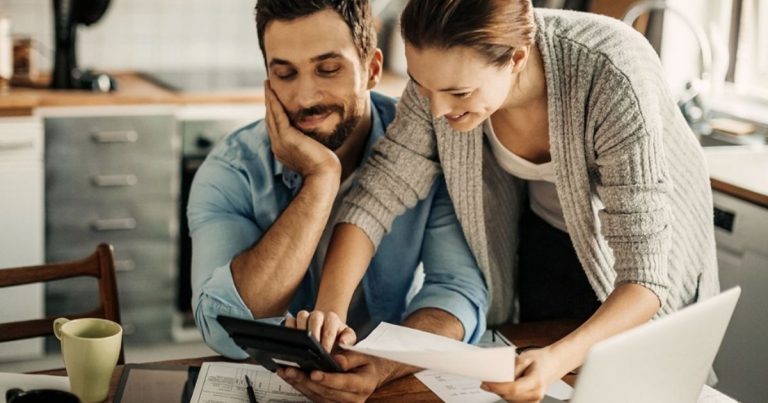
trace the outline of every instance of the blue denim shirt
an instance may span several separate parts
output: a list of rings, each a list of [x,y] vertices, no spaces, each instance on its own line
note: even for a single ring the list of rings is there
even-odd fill
[[[253,319],[252,314],[237,292],[230,270],[230,262],[238,254],[257,243],[301,189],[302,178],[282,165],[272,154],[266,123],[262,120],[238,130],[216,145],[197,172],[191,190],[187,213],[193,246],[192,271],[192,305],[196,322],[207,344],[222,355],[237,359],[247,358],[247,354],[236,345],[216,320],[218,314]],[[464,237],[442,177],[437,181],[427,198],[395,220],[390,233],[384,237],[362,281],[365,299],[371,320],[375,323],[382,321],[397,323],[418,309],[430,307],[442,309],[457,317],[465,329],[465,341],[476,342],[484,332],[488,295],[482,275]],[[386,127],[395,116],[395,100],[376,93],[371,93],[372,126],[363,161],[369,157],[373,144],[384,135]],[[292,301],[289,313],[293,314],[302,309],[311,309],[315,302],[321,269],[313,264],[308,270]],[[423,287],[408,301],[407,296],[413,282],[416,269],[421,262],[424,269]],[[282,317],[262,320],[279,322]]]

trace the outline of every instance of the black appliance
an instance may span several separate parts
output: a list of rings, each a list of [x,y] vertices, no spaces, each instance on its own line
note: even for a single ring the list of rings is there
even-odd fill
[[[263,113],[245,114],[239,117],[230,116],[224,117],[207,116],[194,119],[181,119],[178,126],[182,137],[182,149],[179,216],[180,230],[178,244],[179,250],[176,295],[176,309],[180,316],[180,324],[182,328],[195,328],[191,304],[192,293],[191,286],[191,273],[192,245],[189,233],[186,212],[191,187],[195,174],[209,152],[218,141],[235,130],[263,117]]]
[[[53,0],[55,52],[54,67],[51,87],[55,89],[82,89],[106,92],[116,90],[116,82],[113,77],[103,73],[99,73],[89,70],[81,70],[77,68],[76,45],[76,37],[78,24],[91,25],[101,18],[110,4],[110,0]]]

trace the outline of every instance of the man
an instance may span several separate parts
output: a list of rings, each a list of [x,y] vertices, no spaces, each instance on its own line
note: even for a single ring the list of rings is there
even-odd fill
[[[270,79],[266,85],[267,117],[232,134],[215,147],[197,173],[191,191],[188,214],[193,247],[192,279],[194,316],[207,344],[226,357],[244,359],[248,355],[231,340],[215,318],[220,314],[279,323],[288,314],[312,308],[336,210],[354,180],[354,172],[368,156],[375,141],[381,137],[396,113],[394,100],[372,92],[382,74],[382,53],[376,47],[369,0],[259,0],[256,7],[257,32]],[[425,200],[395,221],[389,234],[384,238],[351,305],[348,323],[362,335],[381,321],[393,322],[471,342],[477,341],[484,329],[487,293],[482,276],[462,234],[444,183],[439,180]],[[414,370],[394,363],[346,352],[337,359],[348,372],[328,378],[316,373],[312,379],[296,370],[280,371],[281,376],[313,400],[362,401],[379,385]],[[409,294],[419,262],[424,266],[424,285],[411,299]],[[303,315],[290,319],[302,326],[315,326]],[[354,332],[341,334],[342,341],[354,342]],[[331,349],[334,338],[323,337],[326,350]]]

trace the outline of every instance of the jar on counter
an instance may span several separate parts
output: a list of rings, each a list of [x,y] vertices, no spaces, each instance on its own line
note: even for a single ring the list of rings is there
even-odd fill
[[[12,41],[12,62],[13,66],[12,71],[12,77],[13,85],[31,83],[37,80],[38,76],[37,53],[36,54],[35,41],[29,36],[15,36]]]

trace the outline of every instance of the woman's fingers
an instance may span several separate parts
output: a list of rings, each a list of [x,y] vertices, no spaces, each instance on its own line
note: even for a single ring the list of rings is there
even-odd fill
[[[315,337],[325,348],[325,335],[326,329],[329,325],[326,321],[326,317],[323,311],[313,311],[310,315],[307,328],[310,332],[313,337]],[[330,350],[326,348],[327,351],[331,351]]]
[[[356,334],[351,327],[345,325],[338,338],[339,344],[350,345],[354,345],[356,342]]]
[[[312,336],[316,338],[321,345],[326,351],[330,352],[333,348],[336,342],[352,345],[356,342],[356,335],[353,329],[347,326],[336,313],[332,312],[313,311],[311,313],[303,309],[297,313],[295,318],[287,318],[285,326],[309,330]]]
[[[297,313],[296,318],[296,328],[301,329],[308,329],[308,321],[310,314],[307,310],[302,310]]]

